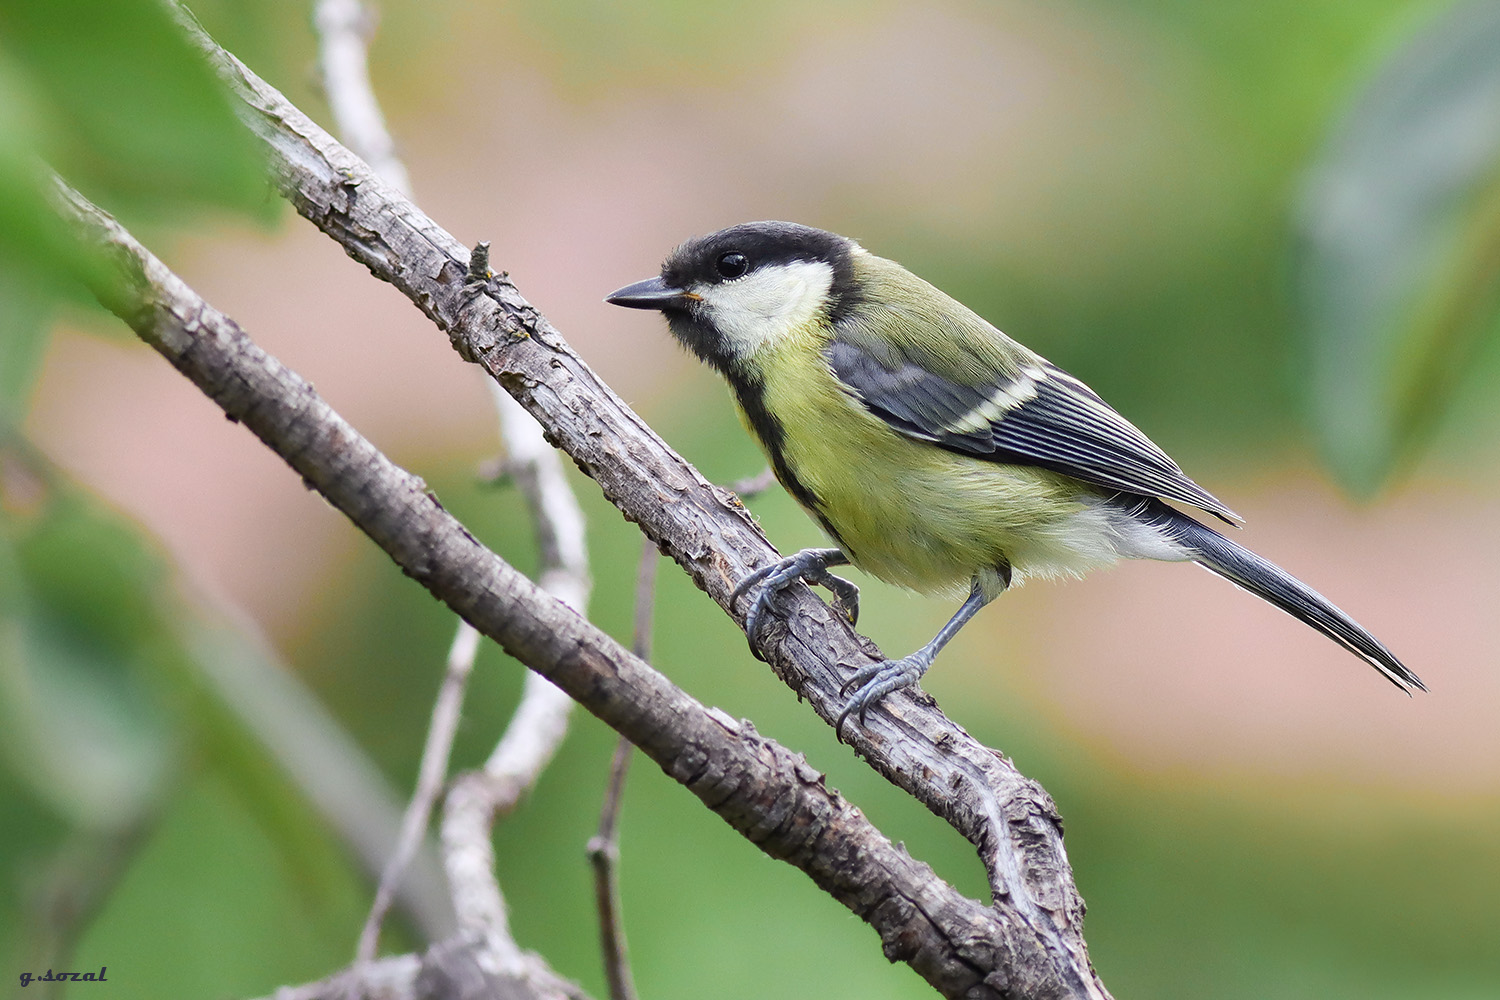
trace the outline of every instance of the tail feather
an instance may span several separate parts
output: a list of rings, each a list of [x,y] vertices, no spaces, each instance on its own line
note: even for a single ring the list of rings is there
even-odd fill
[[[1160,502],[1151,501],[1142,514],[1184,548],[1194,561],[1323,633],[1372,665],[1396,686],[1410,695],[1412,689],[1427,690],[1425,684],[1375,637],[1327,599],[1279,567],[1188,516]]]

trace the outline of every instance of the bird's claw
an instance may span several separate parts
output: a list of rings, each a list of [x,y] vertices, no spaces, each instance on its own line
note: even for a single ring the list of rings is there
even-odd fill
[[[857,621],[859,606],[859,589],[854,583],[829,572],[828,564],[836,559],[838,564],[847,561],[842,552],[836,549],[807,549],[750,573],[737,584],[729,599],[731,608],[753,588],[760,587],[746,612],[745,629],[753,654],[760,656],[755,640],[764,617],[780,592],[799,580],[825,587],[835,595],[835,605],[853,625]]]
[[[808,582],[823,586],[835,595],[834,605],[846,618],[851,626],[857,626],[860,608],[859,601],[859,587],[852,582],[829,572],[825,569],[814,578],[809,578]]]
[[[931,664],[933,657],[924,654],[924,649],[900,659],[884,660],[861,668],[841,686],[841,694],[852,694],[834,726],[836,734],[841,733],[845,720],[852,714],[856,714],[863,725],[866,711],[890,693],[916,684]]]

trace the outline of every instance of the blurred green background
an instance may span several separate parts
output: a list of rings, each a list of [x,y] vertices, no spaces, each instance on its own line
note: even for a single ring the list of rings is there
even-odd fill
[[[1499,550],[1500,4],[1393,0],[743,4],[385,1],[371,59],[376,86],[424,209],[464,241],[493,240],[495,261],[665,438],[719,483],[755,473],[763,463],[712,376],[673,348],[656,319],[604,306],[603,293],[649,274],[677,240],[749,218],[789,218],[846,233],[919,272],[1092,385],[1251,521],[1244,540],[1332,596],[1396,649],[1434,689],[1408,702],[1336,646],[1203,573],[1151,564],[1009,594],[963,634],[925,684],[960,722],[1049,788],[1064,816],[1094,963],[1117,998],[1500,997],[1500,677],[1493,640]],[[0,0],[0,975],[109,966],[109,982],[65,989],[69,997],[247,997],[327,974],[349,961],[372,890],[350,830],[328,821],[341,788],[377,804],[354,827],[377,828],[410,784],[453,623],[442,609],[71,283],[95,264],[49,216],[37,154],[123,219],[193,285],[304,376],[490,544],[527,571],[536,559],[519,497],[474,473],[498,447],[483,385],[414,310],[278,204],[223,98],[150,0]],[[622,822],[624,909],[643,996],[929,996],[916,974],[881,959],[876,936],[791,869],[766,859],[648,764],[631,773]],[[985,893],[969,845],[866,769],[747,652],[742,634],[671,566],[661,567],[654,661],[687,690],[800,750],[884,830],[971,895]],[[613,734],[584,716],[531,797],[495,833],[519,942],[603,996],[584,845],[594,828]],[[210,31],[325,125],[308,4],[286,0],[208,0],[193,7]],[[627,639],[639,535],[576,476],[589,524],[596,623]],[[470,691],[456,763],[477,765],[491,749],[520,690],[519,666],[487,648]],[[864,628],[890,652],[914,648],[952,609],[866,580]],[[783,551],[818,542],[814,526],[775,490],[751,504]],[[425,917],[402,910],[387,935],[388,949],[418,946]]]

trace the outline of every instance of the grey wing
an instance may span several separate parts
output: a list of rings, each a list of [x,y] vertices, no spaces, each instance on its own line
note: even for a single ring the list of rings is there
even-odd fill
[[[826,352],[833,372],[869,410],[902,434],[981,459],[1045,467],[1104,488],[1173,500],[1196,506],[1232,524],[1243,520],[1223,503],[1188,478],[1171,458],[1081,381],[1041,359],[1011,375],[1002,375],[979,385],[961,384],[903,359],[888,364],[855,344],[835,339]]]

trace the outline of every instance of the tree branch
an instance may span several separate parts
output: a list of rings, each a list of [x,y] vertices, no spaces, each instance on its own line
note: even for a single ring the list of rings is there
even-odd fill
[[[367,447],[354,454],[321,446],[352,434],[296,377],[237,341],[239,330],[195,299],[163,268],[161,296],[145,278],[147,263],[115,235],[108,237],[140,273],[132,294],[100,289],[100,296],[201,384],[233,417],[244,419],[419,580],[622,732],[770,854],[789,859],[880,930],[890,957],[905,959],[950,996],[982,981],[981,991],[1014,996],[1108,996],[1089,966],[1082,936],[1082,904],[1072,883],[1055,808],[1044,791],[946,719],[921,692],[891,696],[852,742],[878,771],[919,799],[977,845],[991,882],[993,907],[947,905],[952,892],[914,862],[883,857],[862,885],[821,851],[830,834],[880,837],[858,826],[835,795],[777,803],[741,769],[768,762],[773,774],[802,776],[801,793],[823,787],[805,764],[718,713],[701,718],[646,678],[657,676],[585,626],[562,617],[510,568],[442,518],[419,484]],[[375,275],[396,285],[444,330],[463,358],[478,361],[542,423],[550,437],[717,602],[724,606],[734,581],[775,554],[735,499],[708,483],[661,441],[573,354],[549,323],[503,278],[476,296],[463,291],[466,250],[211,40],[183,13],[185,26],[246,102],[246,121],[264,141],[284,195]],[[779,603],[781,634],[766,637],[771,666],[831,724],[840,706],[838,669],[867,663],[872,651],[806,589],[798,587]],[[811,843],[778,821],[769,835],[755,807],[786,821],[810,809],[820,832]],[[200,343],[215,343],[219,361],[205,370],[186,363]],[[626,676],[668,700],[640,706]],[[656,722],[673,722],[670,728],[641,727],[637,707]],[[274,398],[265,424],[255,410]],[[376,487],[380,498],[344,486]],[[475,573],[492,577],[474,590]]]
[[[398,838],[383,867],[371,908],[361,931],[355,953],[355,963],[367,963],[376,957],[382,924],[407,867],[421,848],[433,805],[444,788],[452,746],[459,724],[464,696],[481,637],[473,627],[461,621],[450,648],[442,681],[434,704],[412,795],[401,821]],[[450,881],[450,894],[457,898]]]
[[[393,464],[331,409],[306,382],[256,346],[234,323],[213,309],[107,216],[74,192],[59,185],[60,210],[121,267],[126,283],[97,290],[105,304],[236,420],[243,423],[390,555],[404,571],[480,630],[624,735],[765,853],[795,865],[879,932],[889,959],[905,961],[944,994],[955,998],[1087,996],[1058,967],[1048,939],[1000,908],[985,907],[962,896],[883,836],[800,757],[715,709],[710,711],[477,542],[413,476]]]
[[[588,842],[586,852],[594,872],[596,908],[598,914],[603,962],[611,1000],[636,1000],[637,995],[629,962],[618,880],[618,820],[625,782],[634,747],[625,737],[620,737],[612,757],[597,833]],[[660,554],[647,539],[639,562],[635,595],[632,653],[643,661],[650,662],[656,571]]]
[[[491,828],[496,817],[510,811],[535,782],[565,737],[573,700],[537,674],[527,672],[520,703],[503,737],[484,767],[456,777],[446,799],[441,834],[451,893],[461,931],[479,946],[488,965],[523,970],[532,965],[548,974],[540,959],[523,952],[511,936],[495,865]],[[540,426],[516,401],[489,382],[513,477],[530,507],[541,556],[538,577],[543,588],[585,615],[590,589],[583,515],[554,450],[546,444]],[[376,18],[357,0],[318,0],[315,17],[324,87],[340,131],[379,175],[405,196],[412,194],[409,175],[395,150],[368,75],[367,49]],[[401,836],[382,875],[356,950],[356,962],[367,962],[375,957],[381,924],[407,864],[422,842],[433,805],[443,788],[464,694],[479,645],[479,633],[460,619],[424,746],[418,780],[402,823]],[[486,282],[491,277],[484,245],[470,257],[468,281]]]
[[[481,297],[462,293],[468,252],[447,232],[372,174],[367,167],[200,31],[197,40],[246,103],[250,128],[264,140],[283,194],[310,220],[377,276],[399,288],[446,333],[461,356],[478,362],[540,421],[552,443],[565,451],[619,509],[678,562],[704,591],[743,624],[743,615],[726,605],[735,581],[777,554],[734,496],[710,483],[671,449],[582,362],[545,318],[502,277]],[[850,744],[882,774],[944,819],[977,847],[989,878],[995,908],[1019,931],[1045,941],[1059,979],[1078,996],[1106,996],[1089,964],[1082,934],[1083,903],[1073,884],[1055,805],[1043,789],[945,717],[928,695],[903,691],[887,698],[863,727],[849,731]],[[780,600],[778,628],[768,629],[761,646],[776,673],[832,726],[843,704],[840,669],[871,663],[878,654],[808,589],[798,586]]]

